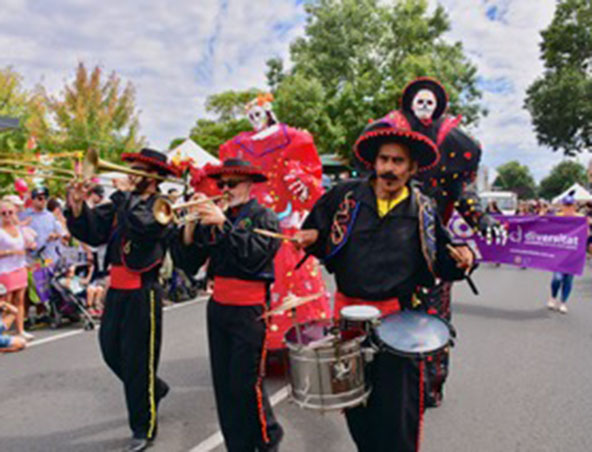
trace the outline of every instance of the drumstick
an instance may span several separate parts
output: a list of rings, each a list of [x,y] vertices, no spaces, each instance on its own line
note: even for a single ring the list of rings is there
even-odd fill
[[[295,242],[297,241],[297,239],[293,237],[283,234],[278,233],[273,231],[266,230],[264,229],[254,228],[253,231],[254,232],[261,235],[286,241]]]
[[[475,295],[479,295],[479,292],[477,287],[472,279],[470,275],[471,271],[471,269],[467,268],[465,272],[465,277],[471,289]],[[462,257],[458,251],[452,245],[448,244],[447,243],[447,247],[451,254],[452,254],[460,259],[462,259]]]

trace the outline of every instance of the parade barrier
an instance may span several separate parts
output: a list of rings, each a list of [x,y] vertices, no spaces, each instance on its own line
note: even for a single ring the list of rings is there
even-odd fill
[[[478,261],[498,263],[578,275],[582,275],[585,266],[588,231],[588,225],[585,217],[538,216],[515,216],[493,215],[508,228],[508,242],[504,245],[493,243],[487,244],[484,238],[470,228],[459,215],[455,213],[447,226],[456,240],[467,242],[475,252]]]

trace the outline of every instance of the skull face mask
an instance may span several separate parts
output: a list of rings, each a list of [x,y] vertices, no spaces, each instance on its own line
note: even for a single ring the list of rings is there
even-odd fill
[[[265,108],[256,104],[250,108],[247,113],[248,119],[252,126],[254,130],[258,132],[262,130],[268,126],[268,117]]]
[[[416,117],[422,120],[430,120],[437,106],[437,100],[435,94],[431,91],[427,89],[420,89],[417,93],[413,99],[411,107]]]

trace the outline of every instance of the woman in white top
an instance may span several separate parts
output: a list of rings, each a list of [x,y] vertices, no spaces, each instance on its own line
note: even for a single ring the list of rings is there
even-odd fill
[[[24,296],[27,285],[26,249],[30,247],[34,247],[34,243],[27,243],[18,223],[15,206],[11,203],[6,201],[0,201],[0,283],[6,287],[7,293],[7,301],[17,307],[18,311],[16,319],[16,326],[17,334],[28,340],[33,339],[33,335],[27,333],[24,329]]]

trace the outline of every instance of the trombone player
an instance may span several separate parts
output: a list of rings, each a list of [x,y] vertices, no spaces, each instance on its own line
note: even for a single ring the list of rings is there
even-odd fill
[[[143,149],[138,153],[122,153],[122,160],[131,163],[131,170],[122,166],[111,165],[111,169],[129,174],[127,178],[119,179],[115,184],[117,191],[109,197],[111,201],[91,208],[83,202],[89,189],[83,181],[73,183],[68,193],[67,224],[72,235],[91,246],[107,245],[105,266],[110,265],[110,285],[107,295],[99,336],[101,350],[105,362],[123,383],[132,437],[125,451],[144,451],[155,438],[157,431],[157,414],[158,404],[170,389],[165,382],[157,377],[161,339],[161,321],[162,315],[161,290],[158,284],[158,271],[167,250],[169,240],[175,228],[172,223],[165,224],[157,221],[154,215],[154,203],[160,198],[158,184],[167,176],[179,176],[177,169],[167,162],[167,158],[163,153],[150,149]]]

